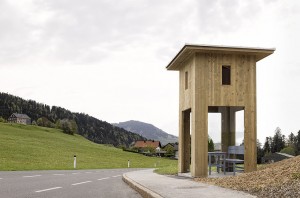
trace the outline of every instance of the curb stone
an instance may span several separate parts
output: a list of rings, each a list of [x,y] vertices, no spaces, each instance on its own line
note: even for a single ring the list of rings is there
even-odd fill
[[[124,182],[128,184],[129,186],[135,190],[144,198],[163,198],[163,197],[155,192],[154,192],[142,185],[138,183],[126,176],[126,174],[123,174],[122,178]]]

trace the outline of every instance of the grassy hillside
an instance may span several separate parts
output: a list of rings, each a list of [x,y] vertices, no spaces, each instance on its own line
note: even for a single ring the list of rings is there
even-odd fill
[[[81,135],[87,139],[100,144],[112,144],[115,146],[124,146],[128,147],[132,142],[139,140],[145,140],[145,138],[137,134],[129,132],[122,128],[117,127],[112,125],[107,122],[103,121],[84,113],[76,113],[66,109],[60,107],[54,106],[50,107],[49,105],[44,104],[31,100],[26,100],[19,97],[15,96],[5,93],[0,92],[0,117],[1,117],[7,120],[13,113],[19,113],[26,114],[35,122],[40,126],[55,128],[55,126],[58,128],[63,128],[62,123],[67,121],[73,123],[72,126],[73,130],[69,130],[69,133],[77,133]]]
[[[131,167],[136,168],[147,168],[154,167],[155,162],[159,168],[160,167],[175,165],[177,161],[153,157],[146,157],[139,154],[125,152],[120,149],[91,142],[78,135],[67,135],[56,129],[25,125],[2,123],[0,123],[0,170],[44,170],[57,169],[73,169],[73,155],[77,154],[77,168],[80,169],[116,168],[126,168],[128,159],[131,161]]]

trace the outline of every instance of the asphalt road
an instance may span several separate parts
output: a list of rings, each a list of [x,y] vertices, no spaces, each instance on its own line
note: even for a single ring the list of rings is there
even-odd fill
[[[54,198],[99,198],[126,198],[124,197],[133,198],[141,198],[141,196],[122,181],[122,174],[134,170],[134,169],[104,169],[100,170],[66,170],[62,171],[58,170],[48,171],[0,171],[0,198]]]

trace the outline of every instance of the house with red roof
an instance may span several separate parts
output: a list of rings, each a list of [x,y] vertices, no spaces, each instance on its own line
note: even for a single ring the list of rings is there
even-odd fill
[[[140,141],[136,141],[134,145],[134,147],[142,149],[143,148],[150,148],[148,147],[155,149],[159,147],[160,148],[161,148],[161,144],[160,141],[148,140],[142,140]]]
[[[133,147],[137,148],[141,153],[148,154],[155,153],[160,155],[161,154],[165,152],[161,151],[161,145],[160,141],[148,140],[139,140],[141,141],[136,141]]]

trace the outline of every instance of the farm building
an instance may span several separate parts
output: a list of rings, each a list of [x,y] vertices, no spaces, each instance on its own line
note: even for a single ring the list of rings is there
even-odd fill
[[[11,123],[17,123],[24,124],[28,125],[26,124],[31,124],[31,118],[25,114],[22,114],[14,113],[8,118],[8,122]]]

